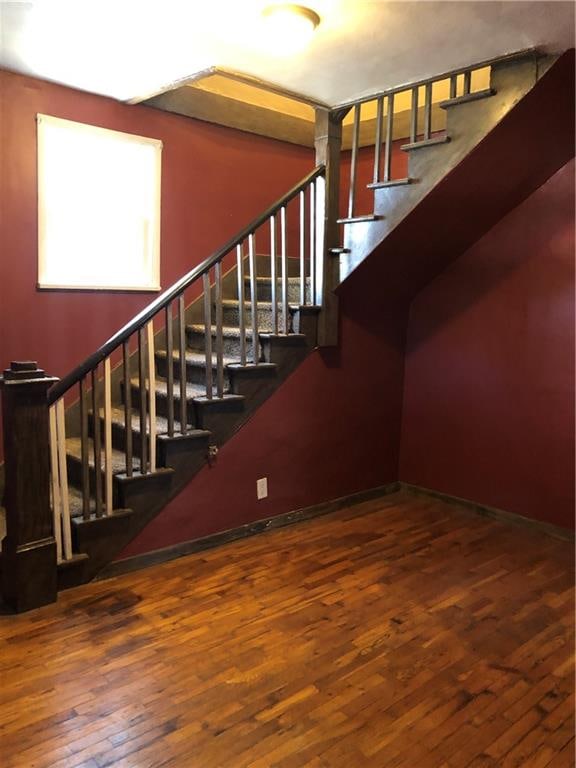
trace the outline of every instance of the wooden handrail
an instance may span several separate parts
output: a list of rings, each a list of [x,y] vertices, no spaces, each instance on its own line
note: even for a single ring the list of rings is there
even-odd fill
[[[267,209],[217,251],[191,270],[153,301],[108,340],[82,363],[48,390],[48,402],[50,406],[64,395],[70,388],[79,382],[122,344],[176,298],[182,294],[190,285],[205,274],[251,234],[285,206],[313,181],[325,173],[324,165],[319,165],[276,202]]]
[[[443,73],[419,80],[409,82],[383,90],[377,91],[365,96],[340,103],[334,106],[331,111],[336,112],[386,96],[409,90],[435,82],[447,79],[453,76],[483,68],[494,64],[517,60],[531,55],[538,56],[541,52],[538,47],[533,47],[524,49],[508,54],[484,60],[474,64],[456,68]]]

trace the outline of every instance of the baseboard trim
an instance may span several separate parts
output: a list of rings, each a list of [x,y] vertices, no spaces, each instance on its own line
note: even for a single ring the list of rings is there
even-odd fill
[[[398,485],[400,490],[420,496],[424,496],[462,507],[479,515],[492,518],[498,521],[530,528],[558,539],[574,542],[576,536],[574,531],[565,528],[526,517],[522,515],[492,507],[453,495],[400,481]]]
[[[112,562],[108,565],[95,577],[96,581],[104,580],[163,563],[234,541],[331,513],[343,508],[386,496],[401,490],[401,483],[393,482],[385,485],[361,491],[342,497],[272,517],[261,519],[238,527],[197,539],[185,541],[171,546]]]

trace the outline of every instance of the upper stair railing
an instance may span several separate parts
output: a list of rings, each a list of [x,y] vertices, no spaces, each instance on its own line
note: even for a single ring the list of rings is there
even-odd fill
[[[446,109],[453,105],[486,97],[493,93],[490,87],[490,73],[492,65],[515,60],[539,53],[534,49],[525,49],[511,54],[482,61],[472,65],[448,71],[439,75],[398,86],[339,105],[335,110],[344,116],[343,133],[344,147],[351,150],[349,176],[346,196],[347,204],[339,223],[351,223],[375,219],[371,212],[358,213],[358,202],[368,204],[369,198],[361,193],[365,191],[415,182],[405,171],[407,164],[395,150],[394,142],[402,139],[406,141],[398,148],[407,152],[437,143],[449,142],[450,137],[443,135],[446,128]],[[362,153],[363,148],[374,156],[371,160]],[[351,110],[351,121],[347,116]]]
[[[59,562],[72,558],[71,503],[68,476],[64,397],[78,387],[80,432],[79,449],[81,468],[81,517],[85,520],[111,515],[114,507],[113,475],[120,471],[128,477],[156,472],[157,467],[156,444],[156,367],[157,339],[162,339],[166,358],[166,434],[171,437],[188,433],[186,337],[186,292],[201,285],[203,292],[203,320],[205,332],[205,399],[224,398],[223,291],[224,266],[237,267],[238,323],[241,366],[258,365],[260,358],[256,243],[269,249],[269,267],[271,304],[271,334],[288,334],[292,332],[290,324],[288,238],[298,244],[299,304],[321,306],[324,247],[324,166],[318,166],[287,193],[223,246],[166,290],[73,371],[52,386],[48,393],[52,498],[55,537]],[[113,465],[112,436],[112,363],[122,364],[121,388],[123,392],[123,466]],[[134,451],[131,367],[137,374],[137,428],[140,434],[138,451]],[[249,278],[249,301],[245,301],[245,278]],[[288,203],[295,202],[291,209],[293,215],[289,221]],[[92,441],[89,437],[89,418],[92,426]]]

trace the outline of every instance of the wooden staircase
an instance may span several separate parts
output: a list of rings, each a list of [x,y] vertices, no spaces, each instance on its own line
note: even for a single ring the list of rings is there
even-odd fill
[[[376,96],[377,111],[374,177],[369,187],[374,209],[357,215],[355,208],[361,103],[355,105],[348,215],[340,219],[340,232],[332,215],[339,192],[337,159],[341,132],[328,136],[320,154],[326,161],[216,253],[171,287],[72,373],[50,388],[51,463],[54,530],[58,550],[57,583],[60,590],[95,578],[193,477],[319,343],[320,324],[338,324],[333,297],[339,283],[361,273],[367,282],[385,279],[397,282],[399,293],[429,280],[466,244],[464,235],[442,256],[435,255],[444,236],[464,218],[481,223],[467,228],[477,238],[493,219],[530,191],[530,183],[516,184],[513,178],[498,179],[497,167],[490,170],[494,201],[487,216],[478,215],[473,207],[458,209],[456,222],[451,211],[442,209],[442,189],[456,173],[465,174],[478,149],[489,144],[528,96],[539,88],[553,92],[554,71],[571,66],[568,60],[527,52],[492,62],[489,87],[472,92],[469,73],[487,62],[464,71],[464,93],[457,94],[459,72],[441,76],[450,82],[450,97],[439,105],[447,116],[443,130],[432,129],[432,82],[426,81],[423,113],[419,112],[418,90],[423,84],[413,84]],[[401,91],[412,91],[411,134],[401,149],[409,155],[407,178],[393,178],[390,171],[394,95]],[[436,224],[425,233],[413,223],[427,206],[435,210]],[[548,167],[530,177],[532,185],[556,168]],[[430,239],[431,249],[419,251],[416,236]],[[341,121],[350,104],[332,114],[333,126]],[[287,232],[300,247],[288,254]],[[385,100],[388,105],[386,139],[382,139]],[[567,116],[564,110],[548,121],[553,126]],[[256,244],[269,243],[268,252],[256,253]],[[477,184],[477,195],[486,194],[486,184]]]
[[[260,358],[257,363],[242,364],[239,322],[241,308],[248,326],[253,322],[249,279],[244,280],[245,295],[242,308],[229,280],[222,296],[222,353],[224,393],[219,397],[213,382],[211,399],[206,398],[206,328],[202,322],[188,322],[185,327],[185,425],[174,416],[173,435],[169,435],[168,422],[169,405],[168,378],[171,368],[174,414],[180,413],[181,391],[181,366],[178,352],[168,355],[165,348],[156,349],[154,386],[156,410],[157,469],[144,474],[140,471],[143,434],[146,442],[146,454],[150,456],[150,436],[149,419],[142,433],[138,404],[144,390],[148,413],[150,406],[150,380],[146,379],[143,385],[138,376],[131,376],[129,381],[131,409],[126,419],[126,392],[122,381],[111,407],[111,456],[114,506],[112,515],[96,516],[95,488],[105,486],[105,459],[101,452],[99,477],[96,483],[95,429],[104,434],[106,416],[103,408],[99,409],[96,427],[93,409],[88,414],[88,438],[86,442],[89,470],[89,519],[83,515],[82,437],[66,437],[66,453],[74,552],[86,556],[62,561],[59,566],[59,587],[64,588],[92,579],[206,463],[217,450],[281,384],[290,373],[316,345],[317,306],[299,305],[300,277],[288,277],[289,334],[273,333],[270,277],[258,277],[257,282],[257,318]],[[127,428],[131,431],[133,477],[126,473]],[[252,359],[253,337],[251,327],[244,330],[246,357]],[[217,344],[218,328],[212,324],[210,331],[213,350]],[[216,354],[212,353],[212,378],[215,383],[218,362]],[[187,313],[193,320],[198,307],[192,304]],[[296,271],[298,260],[289,259],[289,270]],[[306,282],[306,297],[310,296],[310,278]],[[283,314],[279,311],[278,322],[283,323]],[[263,270],[266,257],[260,255]]]

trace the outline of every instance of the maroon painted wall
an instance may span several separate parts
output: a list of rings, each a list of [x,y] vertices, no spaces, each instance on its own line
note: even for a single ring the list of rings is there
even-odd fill
[[[422,291],[411,304],[407,341],[400,469],[401,480],[565,527],[574,527],[574,161],[570,162],[494,227]]]
[[[215,466],[203,468],[191,482],[123,552],[121,558],[235,527],[251,521],[277,515],[397,480],[406,312],[394,304],[394,297],[382,291],[385,310],[375,302],[365,302],[365,292],[351,285],[341,291],[341,345],[339,349],[312,353],[240,431],[220,449]],[[256,500],[256,479],[267,476],[269,484],[269,497],[261,502]]]
[[[314,167],[312,150],[139,106],[130,106],[116,101],[0,70],[0,364],[3,368],[11,359],[35,359],[52,374],[60,376],[72,369],[157,295],[153,293],[67,292],[39,292],[37,288],[37,235],[36,116],[38,112],[163,140],[161,247],[161,284],[164,289],[215,250]]]
[[[164,289],[217,249],[314,167],[312,150],[139,106],[130,106],[116,101],[0,70],[0,369],[14,359],[34,359],[52,375],[61,376],[68,373],[158,294],[148,293],[37,291],[37,223],[36,114],[43,113],[162,140],[161,284]]]

